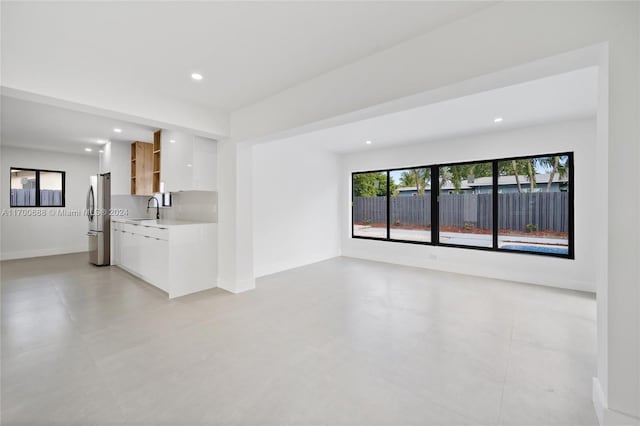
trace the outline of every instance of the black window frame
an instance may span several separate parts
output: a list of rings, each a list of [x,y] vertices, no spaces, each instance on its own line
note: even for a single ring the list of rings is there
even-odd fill
[[[66,206],[66,172],[59,170],[40,169],[25,167],[12,167],[10,169],[9,188],[10,208],[63,208]],[[13,170],[27,171],[35,173],[36,184],[35,193],[36,201],[35,205],[27,206],[13,205],[11,199],[11,174]],[[55,173],[60,173],[62,178],[62,193],[61,195],[62,205],[41,205],[40,182],[40,172]]]
[[[494,159],[482,159],[435,164],[407,166],[394,168],[360,171],[351,172],[351,238],[358,239],[420,245],[488,251],[512,254],[520,254],[551,257],[575,260],[574,217],[575,212],[574,199],[575,195],[574,186],[574,152],[570,151],[517,156]],[[408,169],[431,168],[431,177],[438,176],[441,167],[470,164],[476,163],[492,163],[492,247],[471,246],[467,245],[440,243],[439,238],[439,185],[431,185],[431,241],[415,241],[390,238],[390,196],[389,192],[391,172]],[[568,254],[526,251],[514,249],[499,249],[498,244],[498,220],[499,216],[498,211],[499,169],[498,164],[503,161],[520,160],[552,156],[567,156],[568,172],[568,250]],[[355,235],[354,212],[355,206],[353,182],[355,175],[367,173],[387,173],[387,188],[386,211],[387,221],[386,238]]]
[[[475,246],[469,245],[459,244],[443,243],[439,241],[440,227],[440,212],[439,208],[440,194],[439,184],[436,190],[436,212],[438,219],[437,227],[435,231],[438,235],[438,245],[445,247],[482,249],[487,250],[493,250],[494,248],[502,252],[504,250],[497,249],[497,238],[496,234],[493,230],[496,226],[498,215],[493,212],[497,212],[495,200],[498,199],[496,190],[498,182],[496,178],[497,163],[505,160],[479,160],[475,161],[466,161],[438,164],[432,172],[437,171],[436,176],[440,179],[440,169],[443,167],[449,167],[473,164],[492,163],[492,203],[492,247]],[[434,214],[432,209],[432,221]]]
[[[352,237],[354,237],[355,227],[353,220],[354,201],[353,190],[353,179],[354,175],[360,174],[379,173],[386,173],[386,194],[387,192],[386,201],[386,237],[383,238],[379,237],[355,236],[355,238],[367,239],[371,240],[384,241],[395,241],[390,239],[390,219],[389,217],[390,201],[389,193],[390,189],[390,170],[386,169],[384,170],[374,170],[357,172],[353,172],[352,175],[351,186],[352,184],[352,210],[351,231]]]

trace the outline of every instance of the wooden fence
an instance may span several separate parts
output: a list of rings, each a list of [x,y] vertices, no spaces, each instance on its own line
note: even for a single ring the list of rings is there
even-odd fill
[[[11,189],[10,194],[11,206],[35,206],[36,200],[36,192],[35,187],[31,189]],[[62,206],[62,190],[43,190],[40,191],[40,204],[43,206]]]
[[[498,195],[498,217],[499,229],[526,231],[528,225],[534,225],[538,231],[568,232],[569,206],[568,193],[562,192],[508,193]],[[461,227],[469,226],[481,229],[492,229],[492,194],[444,194],[440,196],[439,208],[440,226]],[[419,226],[429,226],[431,222],[431,205],[429,196],[391,197],[390,204],[391,224],[396,224]],[[354,197],[353,214],[354,222],[360,224],[386,224],[386,197]]]

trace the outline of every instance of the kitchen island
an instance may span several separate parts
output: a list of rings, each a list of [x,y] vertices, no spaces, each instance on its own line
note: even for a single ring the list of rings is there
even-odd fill
[[[174,220],[112,218],[112,236],[113,252],[112,263],[151,284],[167,293],[169,298],[173,298],[216,287],[217,283],[217,223]]]

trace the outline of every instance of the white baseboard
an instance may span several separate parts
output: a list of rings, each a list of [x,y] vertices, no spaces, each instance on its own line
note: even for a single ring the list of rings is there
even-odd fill
[[[634,417],[608,408],[606,399],[598,378],[594,377],[593,379],[592,392],[592,398],[600,426],[640,426],[640,418]]]
[[[318,256],[306,257],[303,259],[290,259],[277,263],[270,264],[266,267],[262,266],[256,271],[255,278],[259,278],[285,271],[332,259],[341,256],[340,252],[336,251],[328,254],[323,254]]]
[[[76,253],[87,252],[87,246],[83,246],[81,247],[51,248],[47,249],[29,250],[22,251],[6,252],[0,253],[0,260],[11,260],[31,258],[38,257],[58,255]]]
[[[251,278],[253,279],[248,279],[231,282],[222,280],[220,279],[218,282],[218,287],[226,291],[236,294],[255,289],[255,279]]]
[[[352,258],[405,266],[466,275],[535,285],[594,293],[595,289],[594,284],[576,280],[563,280],[560,282],[551,282],[544,278],[539,279],[535,278],[535,274],[515,276],[510,272],[503,271],[488,264],[484,265],[478,265],[461,269],[460,263],[453,263],[440,260],[428,260],[426,256],[406,258],[390,257],[385,254],[372,255],[358,250],[352,250],[348,249],[343,251],[342,257]],[[506,253],[491,252],[484,252],[489,254],[504,255]],[[425,248],[430,246],[416,246]]]
[[[189,283],[185,286],[180,289],[182,290],[178,292],[174,291],[169,292],[169,298],[171,299],[203,291],[218,287],[216,282],[208,283],[207,282],[201,283],[197,281]]]

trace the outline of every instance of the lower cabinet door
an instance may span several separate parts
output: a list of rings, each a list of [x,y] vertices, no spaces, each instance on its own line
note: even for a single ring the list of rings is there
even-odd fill
[[[148,274],[150,282],[165,291],[169,293],[168,267],[169,269],[168,246],[168,242],[166,241],[151,237],[147,241],[148,253],[151,262],[148,265]]]
[[[150,238],[142,235],[136,235],[137,246],[139,249],[139,262],[138,266],[139,274],[146,280],[153,284],[150,271],[151,271],[153,263],[153,257],[151,251],[152,250]]]
[[[121,233],[119,229],[114,229],[112,232],[112,252],[111,265],[117,265],[121,264],[120,259],[121,247],[120,249],[121,237]]]
[[[131,259],[132,255],[131,240],[131,234],[124,231],[119,231],[119,238],[120,254],[119,259],[122,266],[130,270],[132,265]]]
[[[142,237],[140,235],[133,233],[127,233],[127,238],[129,241],[131,255],[130,256],[131,270],[138,273],[138,274],[143,275],[142,264],[142,258],[143,248],[141,245],[141,241]]]
[[[146,281],[164,291],[169,292],[169,281],[168,277],[169,265],[169,250],[168,241],[149,236],[128,232],[119,231],[114,238],[118,253],[119,264],[139,276]]]

